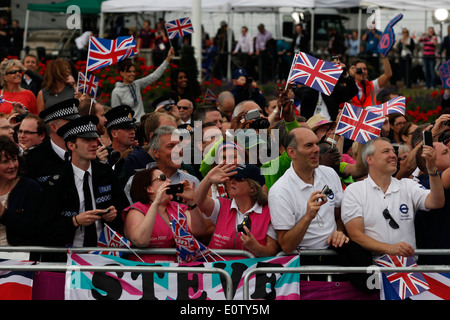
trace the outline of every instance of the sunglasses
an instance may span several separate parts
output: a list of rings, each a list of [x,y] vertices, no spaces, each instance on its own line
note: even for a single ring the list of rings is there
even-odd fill
[[[182,109],[186,111],[190,108],[189,107],[185,106],[177,106],[180,111]]]
[[[392,217],[390,214],[389,210],[386,208],[385,210],[384,208],[383,214],[384,218],[389,220],[389,225],[394,229],[398,229],[399,227],[399,226],[396,222]]]
[[[237,182],[241,182],[246,180],[246,178],[231,177],[229,178],[232,179],[233,179]]]
[[[151,181],[151,183],[152,183],[157,180],[158,180],[158,179],[162,181],[166,181],[167,178],[165,174],[160,174],[160,175]]]
[[[20,70],[12,70],[5,73],[8,75],[13,75],[17,73],[22,73],[22,71]]]

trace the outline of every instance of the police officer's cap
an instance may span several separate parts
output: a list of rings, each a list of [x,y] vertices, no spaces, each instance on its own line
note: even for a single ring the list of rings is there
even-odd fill
[[[39,117],[43,119],[45,123],[47,123],[53,120],[60,119],[72,120],[76,119],[80,117],[78,110],[79,100],[77,99],[69,99],[60,102],[50,107],[45,109],[39,113]]]
[[[58,129],[57,134],[62,137],[67,141],[74,137],[89,138],[99,138],[96,125],[98,124],[99,120],[97,116],[88,115],[82,116],[76,119],[69,122],[63,126]]]
[[[136,120],[134,117],[134,111],[129,106],[125,105],[120,105],[113,108],[105,114],[107,121],[105,125],[107,130],[116,129],[123,129],[134,128],[134,123]]]

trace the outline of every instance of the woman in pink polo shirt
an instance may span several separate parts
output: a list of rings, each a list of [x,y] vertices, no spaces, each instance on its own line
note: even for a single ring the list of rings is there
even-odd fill
[[[172,201],[173,196],[165,193],[171,183],[170,179],[165,176],[157,166],[140,171],[134,176],[130,192],[131,197],[134,203],[129,207],[123,210],[125,236],[137,247],[164,248],[175,248],[176,246],[171,226],[173,219],[178,219],[178,206],[184,211],[187,217],[188,225],[188,230],[195,235],[200,235],[204,226],[204,222],[200,212],[193,203],[193,188],[186,179],[184,183],[184,192],[180,195],[187,204],[183,204]],[[139,256],[146,262],[151,263],[163,261],[176,261],[176,255],[157,255],[147,254]],[[130,254],[129,259],[133,260],[137,260],[136,256]]]
[[[210,170],[198,186],[194,194],[194,200],[200,209],[215,225],[214,232],[208,247],[212,249],[236,249],[249,251],[256,256],[273,256],[279,251],[279,247],[275,231],[271,225],[269,208],[267,202],[267,196],[260,187],[264,184],[264,178],[260,173],[260,168],[248,163],[238,166],[231,164],[221,164]],[[213,183],[223,183],[230,179],[229,197],[233,199],[220,198],[214,199],[207,194]],[[237,230],[242,223],[247,215],[251,221],[251,227],[243,227],[244,233]]]

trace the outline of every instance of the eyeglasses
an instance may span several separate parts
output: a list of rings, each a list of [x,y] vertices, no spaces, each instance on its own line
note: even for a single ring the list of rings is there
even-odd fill
[[[151,183],[152,183],[157,180],[158,180],[158,179],[162,181],[166,181],[167,178],[165,174],[160,174],[160,175],[151,181]]]
[[[389,219],[389,225],[394,229],[398,229],[399,227],[399,226],[396,222],[392,217],[390,214],[389,210],[387,208],[383,210],[383,215],[385,219]]]
[[[182,109],[186,111],[190,108],[189,107],[185,106],[177,106],[180,111]]]
[[[18,130],[18,132],[16,133],[20,134],[29,135],[34,134],[38,134],[38,132],[34,132],[26,130]]]
[[[22,71],[20,70],[12,70],[5,73],[8,75],[13,75],[17,73],[22,73]]]

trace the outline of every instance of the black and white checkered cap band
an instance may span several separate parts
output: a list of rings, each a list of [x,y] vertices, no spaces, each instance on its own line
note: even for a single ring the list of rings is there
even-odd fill
[[[113,126],[114,126],[126,123],[132,124],[132,120],[127,116],[122,116],[124,117],[120,117],[111,121],[108,121],[105,126],[106,126],[107,129]]]
[[[49,114],[44,118],[44,122],[53,121],[51,120],[57,119],[64,118],[71,115],[75,115],[79,114],[78,112],[78,108],[74,105],[70,106],[72,107],[65,107],[67,108],[60,109],[54,112]]]
[[[68,137],[74,136],[77,136],[84,133],[94,132],[96,133],[97,131],[97,129],[96,125],[91,122],[69,129],[66,133],[65,132],[63,137],[65,141]]]

